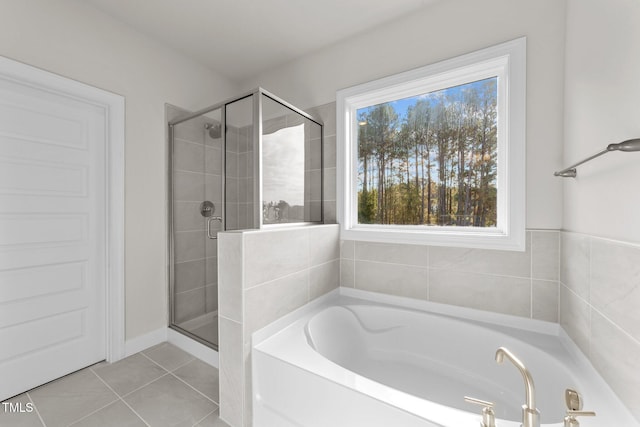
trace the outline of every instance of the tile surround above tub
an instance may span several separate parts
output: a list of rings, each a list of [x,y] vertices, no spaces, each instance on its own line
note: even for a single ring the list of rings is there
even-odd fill
[[[640,245],[626,242],[614,241],[593,236],[569,232],[562,232],[561,263],[560,324],[581,349],[635,417],[640,420],[640,310]]]
[[[560,231],[527,230],[526,248],[524,252],[398,244],[377,243],[345,240],[341,242],[341,286],[462,306],[554,322],[558,321],[559,265]]]

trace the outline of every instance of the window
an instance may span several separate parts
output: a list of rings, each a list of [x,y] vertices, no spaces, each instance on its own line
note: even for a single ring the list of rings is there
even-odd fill
[[[523,38],[449,60],[339,91],[337,95],[338,121],[338,209],[342,239],[519,250],[525,250],[525,42]]]

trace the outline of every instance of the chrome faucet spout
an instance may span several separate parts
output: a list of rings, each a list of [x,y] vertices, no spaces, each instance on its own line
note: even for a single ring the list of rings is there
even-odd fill
[[[496,352],[495,359],[498,364],[502,364],[505,357],[514,365],[518,368],[523,378],[525,385],[525,405],[523,405],[523,420],[522,427],[539,427],[539,413],[536,407],[535,400],[535,388],[532,376],[528,369],[524,365],[511,351],[504,347],[500,347]]]

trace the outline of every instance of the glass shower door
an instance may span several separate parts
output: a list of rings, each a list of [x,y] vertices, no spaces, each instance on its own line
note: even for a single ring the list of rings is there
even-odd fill
[[[223,206],[223,146],[221,108],[178,124],[173,126],[173,137],[170,145],[171,165],[171,226],[170,239],[171,309],[171,326],[209,346],[217,349],[218,341],[217,240],[217,232],[224,229]]]

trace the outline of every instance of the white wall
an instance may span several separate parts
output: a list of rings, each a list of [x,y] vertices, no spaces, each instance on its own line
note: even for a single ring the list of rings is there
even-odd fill
[[[568,165],[601,150],[609,143],[616,143],[626,139],[640,137],[640,54],[640,3],[636,0],[569,0],[567,25],[565,103],[565,133],[564,160]],[[578,168],[578,178],[565,180],[565,193],[563,229],[640,244],[640,201],[637,184],[640,180],[640,153],[610,153]]]
[[[298,106],[311,107],[334,101],[336,90],[435,62],[510,40],[524,35],[528,37],[527,73],[527,229],[557,229],[561,228],[562,184],[552,173],[561,165],[562,147],[563,67],[565,16],[565,0],[446,0],[438,3],[421,11],[307,56],[261,75],[245,83],[246,89],[260,85]]]
[[[637,185],[640,181],[640,153],[610,153],[579,167],[577,179],[564,179],[563,229],[571,231],[562,233],[561,269],[560,322],[636,418],[640,421],[640,375],[637,370],[640,357],[640,232],[640,199]],[[608,144],[640,136],[640,56],[640,3],[636,0],[568,0],[567,9],[565,85],[565,127],[564,158],[567,165],[601,150]]]
[[[191,110],[201,108],[233,95],[237,90],[230,82],[181,55],[168,49],[80,1],[68,0],[0,0],[0,55],[19,61],[122,95],[126,98],[126,338],[130,339],[165,326],[167,319],[166,235],[165,170],[165,101]]]

